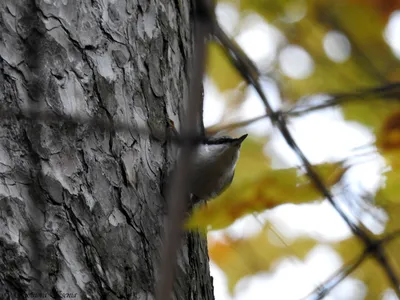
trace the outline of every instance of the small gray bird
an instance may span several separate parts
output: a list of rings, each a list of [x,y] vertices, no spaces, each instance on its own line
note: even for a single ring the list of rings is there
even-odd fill
[[[190,183],[189,190],[191,197],[189,205],[191,207],[201,201],[206,201],[216,197],[229,187],[233,179],[236,165],[239,157],[240,149],[242,143],[248,135],[246,134],[238,138],[216,135],[208,136],[204,127],[203,118],[203,103],[197,113],[196,118],[197,130],[196,134],[204,139],[197,147],[193,154],[192,167],[192,171],[190,175]],[[173,121],[169,119],[168,126],[169,131],[172,136],[179,137],[179,133],[176,129]],[[170,180],[174,176],[168,176]],[[166,189],[169,185],[167,180]]]
[[[194,154],[190,190],[192,197],[192,205],[202,200],[205,201],[216,197],[229,187],[234,177],[235,167],[239,157],[240,149],[242,143],[247,136],[247,133],[238,138],[225,137],[211,137],[207,139],[201,144],[197,148]]]

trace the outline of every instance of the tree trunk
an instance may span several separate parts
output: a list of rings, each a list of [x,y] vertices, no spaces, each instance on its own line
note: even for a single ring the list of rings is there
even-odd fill
[[[154,299],[155,281],[159,278],[159,262],[166,217],[166,204],[161,192],[163,178],[166,174],[166,166],[172,162],[173,156],[170,143],[165,143],[156,133],[165,131],[168,117],[178,123],[188,86],[188,65],[192,52],[191,0],[120,0],[116,1],[52,0],[1,0],[0,5],[0,110],[11,109],[16,113],[0,120],[0,299],[52,298],[91,299]],[[186,234],[179,254],[174,299],[213,299],[212,282],[209,271],[206,243],[198,234]],[[151,135],[137,130],[121,131],[71,122],[60,116],[71,116],[82,119],[102,118],[111,122],[126,122],[137,128],[147,128]],[[60,117],[58,122],[34,119],[27,111],[48,110]]]

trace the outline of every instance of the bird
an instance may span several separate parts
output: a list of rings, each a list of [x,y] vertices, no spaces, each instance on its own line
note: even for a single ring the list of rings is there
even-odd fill
[[[242,143],[248,135],[244,134],[238,138],[234,138],[226,136],[215,136],[207,137],[195,150],[192,160],[192,173],[190,179],[190,185],[189,190],[191,194],[192,203],[195,204],[201,201],[207,201],[217,197],[229,187],[232,182],[234,176],[236,164],[239,158],[240,150]]]

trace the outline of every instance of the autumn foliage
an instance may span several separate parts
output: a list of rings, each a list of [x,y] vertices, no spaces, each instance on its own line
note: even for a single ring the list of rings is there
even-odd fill
[[[363,210],[352,211],[352,205],[347,206],[357,227],[379,243],[393,276],[400,278],[400,240],[396,238],[400,225],[400,86],[400,62],[385,36],[385,30],[391,15],[400,7],[400,1],[322,0],[263,0],[231,1],[218,2],[232,4],[239,12],[240,20],[255,14],[280,32],[281,38],[276,41],[276,56],[266,65],[259,66],[259,71],[279,88],[282,113],[289,124],[292,118],[300,117],[312,111],[317,113],[325,108],[336,107],[346,121],[366,129],[375,137],[369,145],[359,145],[368,149],[367,153],[384,161],[380,172],[381,180],[377,189],[352,196],[361,199]],[[229,290],[233,293],[238,282],[244,277],[264,272],[274,272],[274,262],[285,257],[294,257],[301,260],[317,245],[326,244],[333,248],[342,258],[343,268],[337,272],[361,280],[367,287],[366,299],[381,299],[388,288],[395,289],[386,264],[376,256],[377,252],[354,235],[339,241],[323,241],[310,236],[299,237],[290,241],[286,239],[267,220],[257,233],[239,238],[232,236],[226,230],[219,238],[209,236],[209,251],[211,260],[223,270],[228,279]],[[324,201],[323,197],[302,166],[275,169],[271,165],[271,157],[265,154],[264,147],[269,141],[268,135],[264,138],[250,138],[244,143],[232,186],[218,198],[196,208],[186,225],[188,229],[195,229],[205,232],[226,229],[240,219],[250,215],[257,215],[281,205],[310,203]],[[244,100],[248,86],[238,70],[231,64],[220,45],[211,42],[208,54],[208,75],[221,92],[226,93],[225,115],[237,111]],[[357,154],[353,153],[339,161],[325,161],[312,167],[335,196],[343,192],[346,174],[360,162],[352,160]],[[293,78],[282,70],[279,60],[280,53],[289,47],[301,47],[312,59],[310,72],[302,77]],[[372,232],[361,216],[372,211],[378,211],[384,215],[384,228],[380,233]],[[338,58],[329,54],[332,47],[348,53],[346,57]],[[335,43],[327,43],[327,35],[335,33]],[[316,289],[315,293],[323,297],[324,293]],[[225,128],[235,128],[224,123]],[[347,273],[347,267],[355,267]]]

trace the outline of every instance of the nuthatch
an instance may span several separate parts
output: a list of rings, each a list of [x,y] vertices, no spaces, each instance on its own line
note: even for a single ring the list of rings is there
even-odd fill
[[[234,176],[235,168],[239,155],[241,144],[247,136],[246,134],[238,138],[224,137],[211,137],[207,139],[197,147],[194,154],[192,172],[190,180],[190,191],[192,195],[192,203],[195,204],[201,200],[205,201],[216,197],[221,194],[224,190],[228,188],[232,181]]]
[[[190,180],[189,191],[191,195],[191,205],[195,204],[201,201],[206,201],[216,197],[229,187],[233,179],[236,165],[239,157],[240,149],[242,143],[247,136],[247,133],[238,138],[214,135],[215,136],[206,136],[202,130],[204,138],[202,142],[197,147],[193,154],[192,163],[192,172],[190,175]],[[174,126],[173,122],[169,119],[169,127],[173,136],[178,137],[179,135]]]

